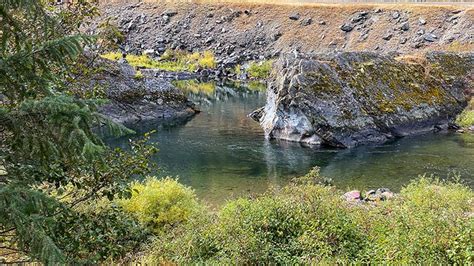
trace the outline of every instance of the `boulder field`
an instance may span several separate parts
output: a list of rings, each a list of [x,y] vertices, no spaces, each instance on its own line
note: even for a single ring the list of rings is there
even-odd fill
[[[433,52],[423,56],[383,55],[372,53],[362,53],[346,52],[337,54],[308,56],[302,55],[289,55],[281,57],[275,64],[267,92],[267,101],[266,106],[252,113],[251,117],[260,122],[265,131],[267,137],[318,145],[347,148],[369,143],[386,141],[394,138],[434,131],[447,129],[455,118],[467,104],[467,92],[473,88],[474,66],[474,57],[473,53],[455,54]]]
[[[368,51],[380,53],[395,52],[407,53],[433,51],[474,51],[474,10],[471,5],[426,5],[356,4],[347,5],[313,4],[293,5],[226,2],[220,3],[201,1],[143,1],[133,2],[121,0],[109,1],[101,0],[101,17],[97,19],[95,26],[107,20],[118,27],[125,37],[123,48],[127,53],[141,54],[145,52],[151,56],[159,56],[167,49],[180,49],[194,52],[207,50],[213,52],[217,59],[219,73],[225,72],[239,64],[254,60],[273,59],[287,53],[323,53],[337,51]],[[96,32],[93,24],[89,30]]]

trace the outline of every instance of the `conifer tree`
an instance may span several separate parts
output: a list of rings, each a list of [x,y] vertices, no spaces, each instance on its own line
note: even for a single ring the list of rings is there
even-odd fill
[[[80,203],[95,198],[127,195],[126,182],[132,176],[146,173],[149,169],[148,158],[155,150],[141,144],[133,146],[132,153],[108,149],[94,132],[94,128],[105,126],[116,133],[128,132],[125,128],[114,124],[96,111],[100,101],[75,97],[69,93],[65,80],[84,48],[93,46],[94,38],[80,34],[77,30],[85,14],[91,14],[93,5],[85,0],[77,1],[79,9],[62,11],[51,7],[47,1],[37,0],[0,0],[0,175],[0,250],[27,256],[28,259],[49,264],[71,262],[80,259],[72,247],[85,247],[84,238],[79,239],[70,232],[82,226],[76,219],[82,219],[85,224],[88,218],[81,217],[73,208]],[[71,200],[60,200],[63,193]]]

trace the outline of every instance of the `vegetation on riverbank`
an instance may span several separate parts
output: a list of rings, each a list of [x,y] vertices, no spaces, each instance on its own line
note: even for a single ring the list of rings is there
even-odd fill
[[[216,90],[216,84],[214,81],[204,82],[200,82],[196,80],[178,80],[173,82],[173,86],[174,85],[179,89],[186,93],[200,94],[204,94],[209,96],[213,94]]]
[[[422,177],[406,186],[395,198],[385,202],[369,203],[350,203],[341,198],[342,193],[333,187],[320,184],[323,179],[314,171],[305,177],[299,178],[283,189],[273,189],[258,198],[243,198],[231,201],[215,212],[195,207],[195,195],[187,192],[188,188],[181,186],[180,199],[173,197],[176,204],[175,208],[169,206],[168,210],[186,210],[186,218],[155,235],[153,242],[147,246],[143,257],[137,259],[142,262],[152,264],[183,263],[229,263],[246,264],[341,263],[357,262],[366,263],[468,263],[474,259],[472,223],[474,192],[466,186],[453,182],[445,182],[430,178]],[[154,186],[166,187],[169,180],[154,182]],[[193,202],[190,206],[183,206],[182,202]],[[153,201],[153,196],[142,195]],[[174,186],[171,190],[175,191],[179,188]]]
[[[456,122],[459,126],[467,128],[473,126],[474,126],[474,99],[472,99],[469,104],[467,108],[457,117]]]
[[[415,263],[422,262],[467,264],[473,260],[473,238],[472,233],[473,191],[462,185],[423,178],[407,186],[395,199],[374,205],[347,203],[340,198],[341,192],[333,187],[320,184],[324,181],[315,170],[282,189],[273,189],[258,198],[243,198],[231,201],[216,211],[210,211],[196,197],[192,190],[171,179],[158,180],[147,177],[155,167],[148,160],[157,150],[147,144],[148,139],[131,141],[128,151],[108,147],[95,132],[105,130],[117,135],[131,133],[128,129],[112,122],[98,111],[100,90],[85,97],[70,89],[90,65],[83,56],[84,47],[95,47],[95,38],[80,34],[79,30],[82,20],[91,17],[94,9],[88,1],[72,1],[69,9],[56,9],[45,1],[23,0],[2,1],[2,12],[5,18],[2,30],[0,85],[1,92],[0,121],[0,263],[93,264],[136,261],[150,263],[261,263],[382,262]],[[170,68],[184,65],[179,58],[185,58],[200,66],[212,66],[212,55],[167,55]],[[148,57],[132,57],[137,67],[157,64]],[[129,183],[131,179],[146,181]]]
[[[127,54],[125,58],[129,64],[137,68],[160,69],[160,70],[176,72],[181,71],[186,71],[193,72],[199,69],[212,69],[216,67],[216,61],[213,53],[209,51],[190,53],[184,51],[174,50],[166,50],[160,58],[159,60],[154,59],[145,54],[139,55]],[[100,56],[103,58],[116,61],[122,59],[122,54],[119,52],[110,52]]]
[[[259,79],[265,79],[269,77],[272,69],[273,60],[265,60],[267,61],[255,62],[256,61],[250,62],[248,69],[247,70],[247,71],[250,78]]]

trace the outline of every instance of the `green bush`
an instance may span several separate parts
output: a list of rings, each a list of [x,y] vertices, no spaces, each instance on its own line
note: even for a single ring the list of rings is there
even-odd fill
[[[175,179],[167,178],[160,180],[153,178],[149,178],[144,182],[136,182],[131,185],[132,191],[132,196],[128,199],[120,200],[119,203],[126,211],[134,215],[140,222],[148,227],[156,233],[163,231],[167,227],[174,226],[187,221],[194,213],[199,211],[201,207],[197,200],[193,190],[180,184]]]
[[[57,227],[65,227],[70,229],[61,234],[54,235],[53,239],[62,247],[64,252],[72,259],[73,254],[76,262],[87,264],[93,264],[110,260],[119,260],[139,250],[140,246],[149,239],[150,232],[128,213],[124,212],[122,208],[109,201],[105,200],[87,202],[80,205],[77,212],[70,216],[61,215],[57,217],[58,221]]]
[[[175,72],[182,71],[188,71],[192,72],[200,68],[203,69],[214,69],[217,65],[214,55],[211,51],[198,52],[194,53],[188,53],[184,51],[176,50],[168,50],[161,56],[160,60],[153,59],[146,55],[136,55],[130,54],[126,55],[126,59],[129,64],[135,67],[140,68],[158,69]],[[111,52],[101,55],[100,57],[114,61],[119,60],[122,56],[122,54],[118,52]]]
[[[395,198],[385,202],[355,204],[344,201],[341,197],[341,192],[330,186],[319,185],[326,182],[316,171],[280,190],[275,190],[254,199],[238,199],[229,202],[215,213],[202,213],[193,216],[184,224],[162,234],[150,245],[145,261],[149,263],[213,263],[246,264],[270,264],[369,263],[395,263],[400,264],[422,263],[463,264],[471,262],[474,258],[473,247],[473,221],[472,217],[474,192],[467,187],[456,183],[444,182],[423,177],[405,187]]]
[[[447,264],[464,264],[474,259],[473,246],[474,241],[473,230],[473,219],[468,217],[473,210],[473,191],[466,187],[457,183],[445,182],[423,177],[404,188],[396,199],[387,202],[381,206],[365,213],[365,218],[371,221],[368,234],[371,245],[367,253],[372,262],[383,262],[387,261],[405,264],[431,263],[436,264],[442,263]]]
[[[466,127],[474,126],[474,99],[472,99],[469,104],[467,108],[457,117],[456,122],[459,126],[468,128]]]
[[[255,62],[251,62],[247,70],[249,77],[257,79],[265,79],[269,77],[271,72],[272,68],[273,61],[269,60],[267,61]]]

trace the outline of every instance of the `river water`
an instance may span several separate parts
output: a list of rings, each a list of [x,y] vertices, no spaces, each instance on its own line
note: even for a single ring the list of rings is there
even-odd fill
[[[188,121],[160,124],[153,123],[139,124],[134,129],[140,133],[152,130],[158,130],[151,139],[160,150],[154,158],[160,169],[155,175],[179,177],[179,181],[194,188],[199,198],[211,204],[220,204],[229,199],[240,196],[261,193],[273,186],[283,186],[293,177],[306,174],[313,166],[320,166],[322,175],[333,179],[333,184],[342,189],[367,189],[386,187],[396,191],[412,179],[423,174],[433,174],[443,178],[452,178],[460,175],[462,182],[474,187],[474,135],[449,133],[443,134],[429,134],[421,136],[409,137],[380,145],[370,145],[347,150],[335,149],[318,149],[284,141],[266,140],[259,124],[247,117],[250,112],[265,104],[265,92],[262,86],[215,85],[214,83],[198,83],[190,81],[178,84],[200,108],[202,112]],[[130,136],[110,141],[111,145],[125,147]]]

